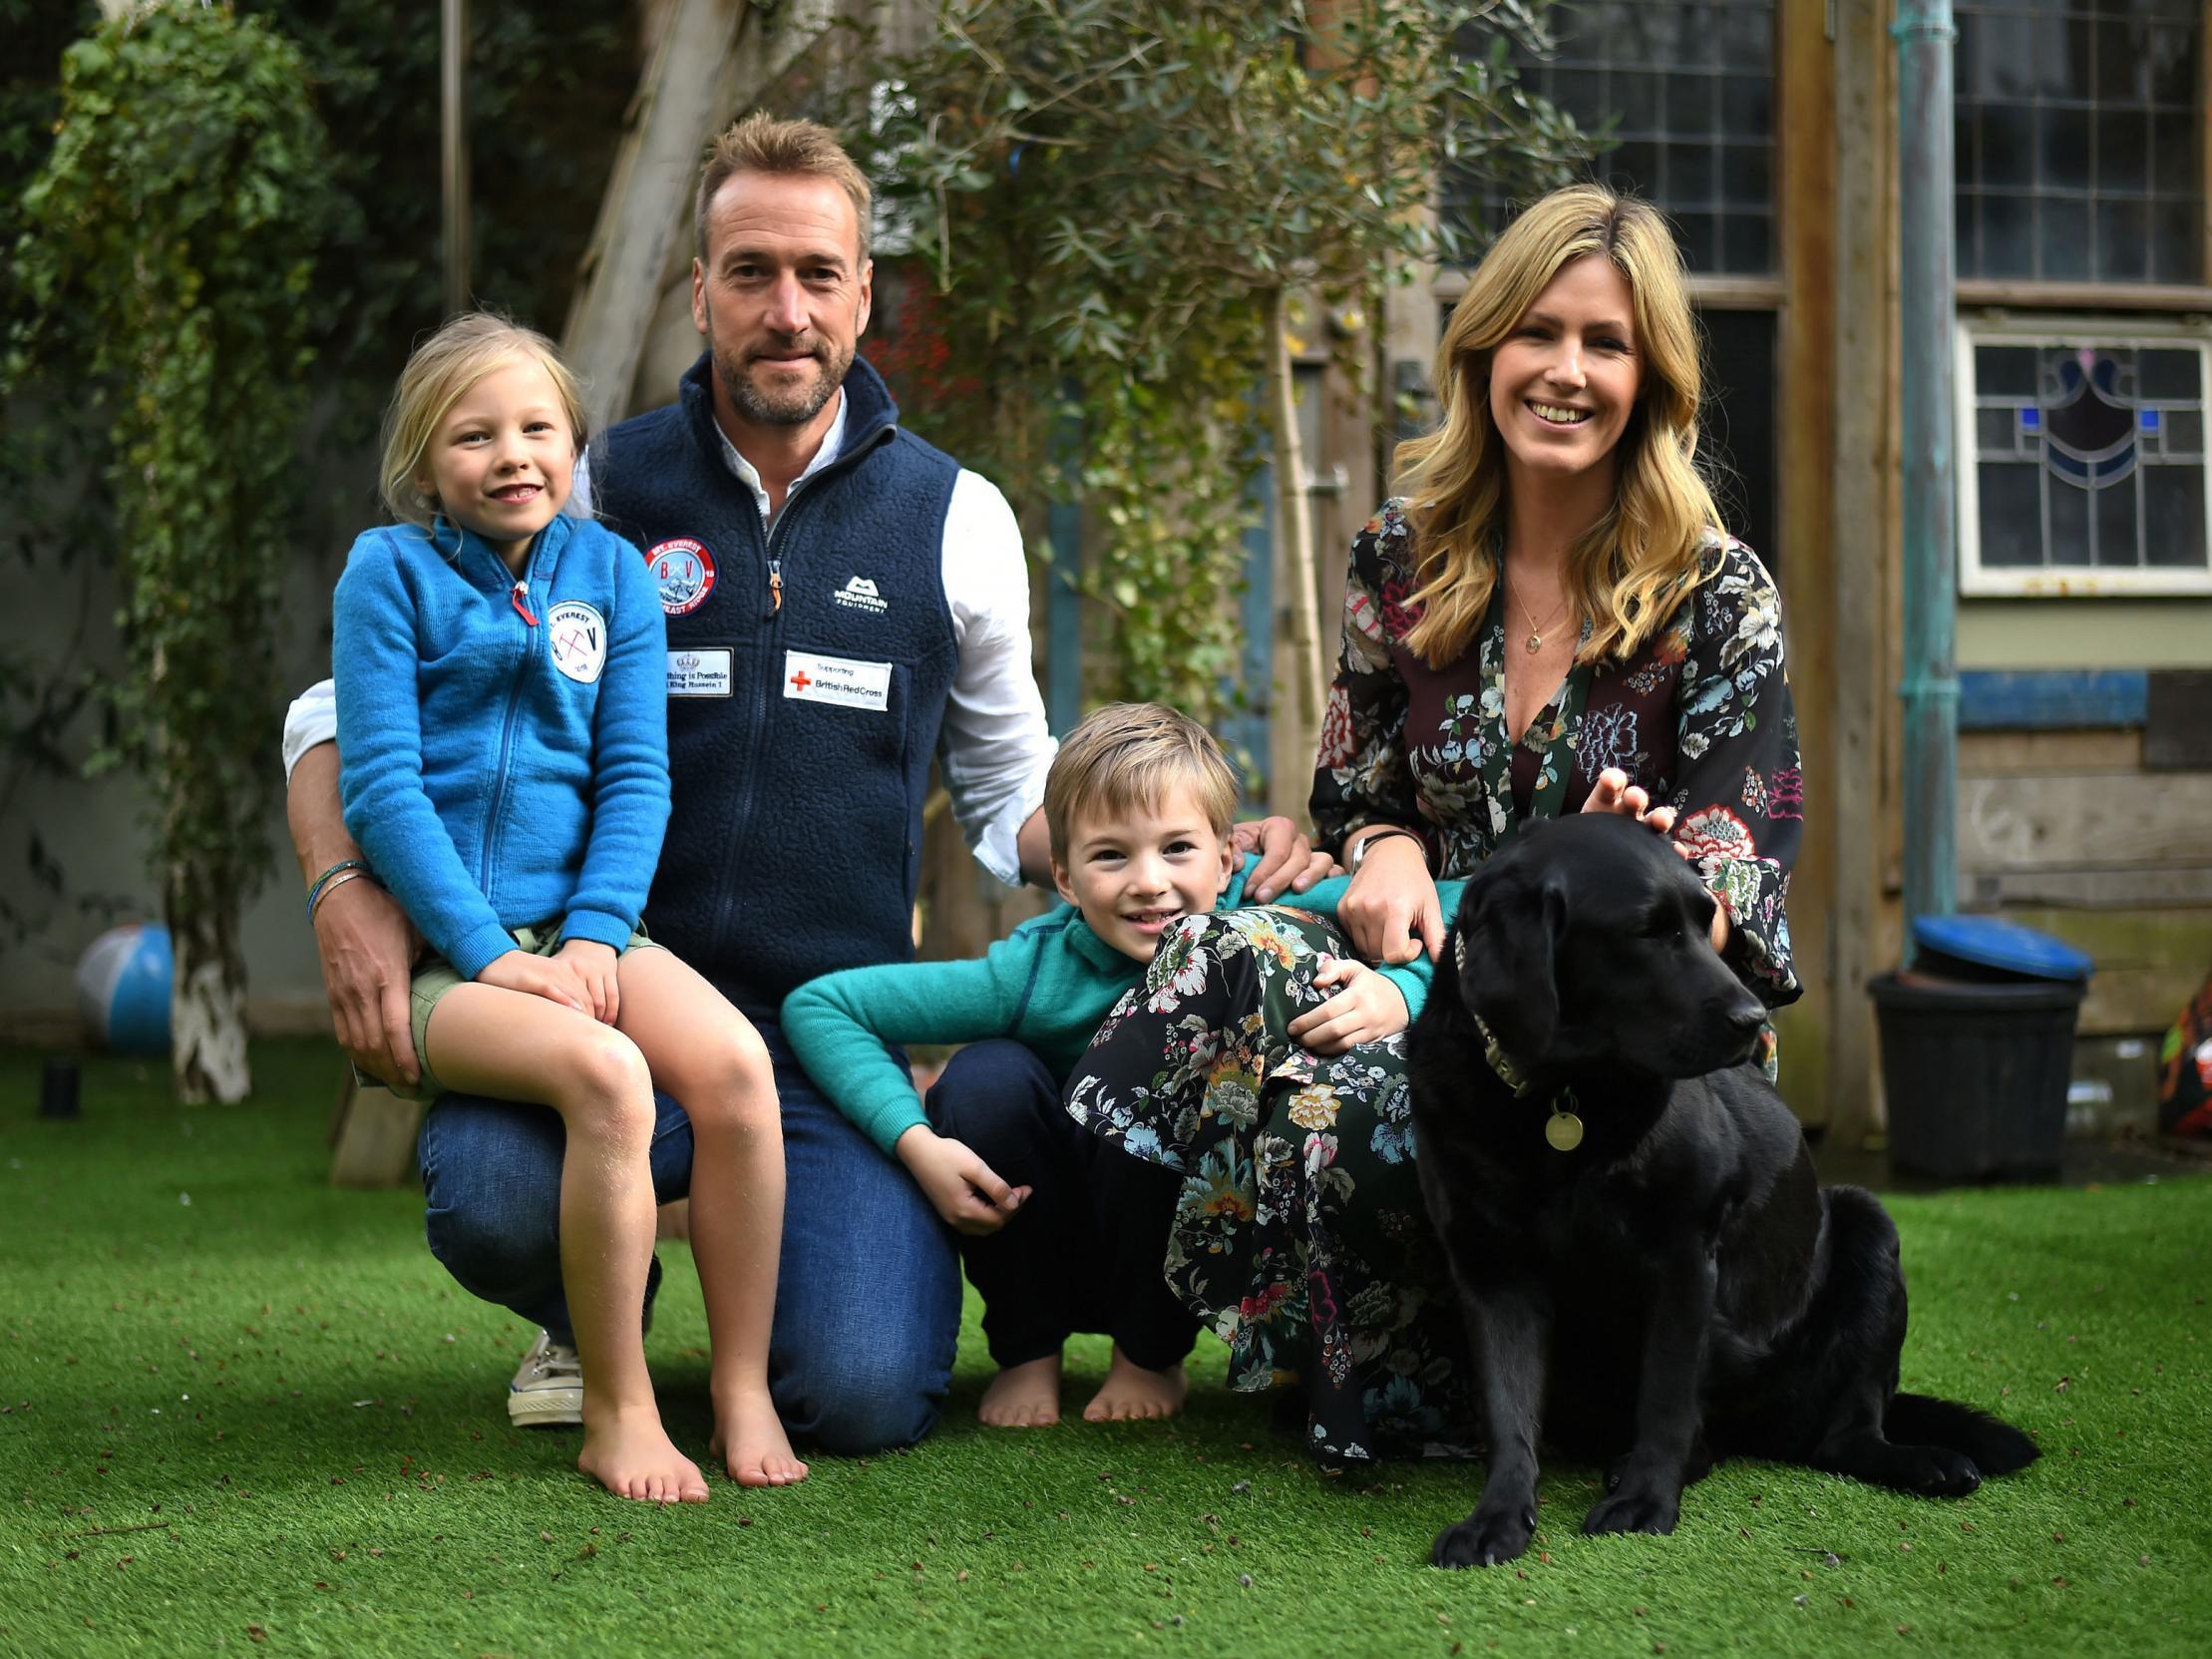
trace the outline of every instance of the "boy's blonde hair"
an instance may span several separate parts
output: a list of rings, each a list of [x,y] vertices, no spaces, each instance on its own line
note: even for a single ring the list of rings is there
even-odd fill
[[[395,520],[429,529],[440,507],[434,495],[421,487],[425,455],[436,432],[456,402],[484,376],[520,358],[534,358],[545,368],[560,399],[578,457],[586,442],[586,420],[580,387],[551,340],[537,331],[488,312],[470,312],[452,318],[415,349],[400,376],[384,420],[379,495]]]
[[[1544,196],[1507,226],[1469,281],[1440,342],[1433,377],[1443,416],[1436,430],[1399,446],[1395,456],[1413,534],[1418,588],[1406,603],[1423,609],[1405,643],[1433,668],[1453,661],[1469,646],[1486,613],[1497,572],[1491,547],[1506,525],[1505,444],[1491,417],[1489,397],[1491,356],[1561,269],[1586,255],[1604,257],[1630,288],[1641,377],[1638,400],[1618,444],[1618,472],[1613,506],[1572,548],[1565,577],[1571,613],[1590,617],[1594,627],[1579,659],[1628,658],[1666,619],[1698,576],[1700,543],[1720,528],[1719,514],[1696,460],[1701,382],[1698,336],[1689,305],[1681,254],[1664,220],[1650,204],[1586,183]]]
[[[765,111],[756,111],[735,123],[716,138],[708,151],[695,196],[695,253],[702,266],[708,261],[708,211],[718,190],[738,173],[755,173],[773,177],[819,177],[839,185],[851,202],[857,214],[859,264],[868,264],[872,240],[872,190],[868,180],[829,128],[808,120],[780,120]]]
[[[1064,866],[1076,814],[1117,814],[1136,808],[1157,808],[1176,785],[1189,785],[1217,835],[1228,834],[1239,794],[1238,778],[1211,732],[1182,712],[1158,703],[1112,703],[1087,714],[1063,740],[1047,775],[1044,803],[1052,860]]]

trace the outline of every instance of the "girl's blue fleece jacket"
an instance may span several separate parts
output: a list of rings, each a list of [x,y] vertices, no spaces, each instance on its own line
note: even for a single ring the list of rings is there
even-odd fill
[[[638,550],[595,523],[560,516],[535,538],[520,582],[482,539],[441,519],[433,532],[410,526],[376,527],[357,539],[335,593],[333,658],[344,818],[370,866],[437,952],[470,979],[511,948],[513,928],[556,922],[561,935],[625,948],[644,908],[669,813],[664,621],[656,590]]]

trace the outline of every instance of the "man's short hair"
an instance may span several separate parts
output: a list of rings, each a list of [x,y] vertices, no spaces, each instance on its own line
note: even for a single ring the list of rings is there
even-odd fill
[[[1075,816],[1120,814],[1135,808],[1157,808],[1176,786],[1189,786],[1217,835],[1229,833],[1239,793],[1238,778],[1213,735],[1188,715],[1160,703],[1112,703],[1085,716],[1061,743],[1046,780],[1044,807],[1053,859],[1064,866]]]
[[[829,179],[842,188],[855,207],[859,230],[859,263],[868,263],[872,240],[872,190],[867,179],[829,128],[808,120],[780,120],[761,110],[732,124],[709,148],[698,186],[695,204],[696,253],[702,267],[707,263],[708,210],[717,192],[733,176],[744,172],[779,177],[809,176]]]

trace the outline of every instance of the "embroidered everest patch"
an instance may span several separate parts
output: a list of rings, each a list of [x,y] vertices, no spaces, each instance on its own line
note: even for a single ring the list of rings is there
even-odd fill
[[[888,708],[892,663],[872,662],[787,650],[783,690],[785,698],[835,704],[840,706],[880,711]]]
[[[649,572],[658,587],[660,602],[667,616],[682,616],[698,609],[712,592],[717,572],[713,556],[697,539],[675,538],[657,544],[645,554]]]
[[[545,619],[553,666],[572,680],[587,684],[598,680],[606,655],[606,627],[600,613],[582,602],[564,601],[553,606]]]
[[[732,694],[732,650],[728,648],[670,649],[667,654],[666,692],[670,697],[726,697]]]

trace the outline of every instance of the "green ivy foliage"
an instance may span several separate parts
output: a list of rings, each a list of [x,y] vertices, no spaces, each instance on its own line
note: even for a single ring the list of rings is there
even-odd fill
[[[396,11],[382,0],[235,0],[231,8],[299,45],[306,92],[335,140],[325,149],[326,196],[314,289],[302,317],[314,355],[311,413],[290,444],[295,476],[325,481],[305,520],[308,554],[333,554],[375,510],[372,478],[377,417],[413,341],[439,321],[443,299],[439,158],[440,39],[435,8]],[[472,9],[469,94],[474,287],[482,302],[558,333],[637,77],[636,0],[508,0]],[[81,772],[87,751],[116,754],[117,712],[86,653],[85,601],[106,586],[120,538],[104,470],[110,412],[81,394],[82,368],[96,346],[85,311],[72,303],[41,310],[12,259],[0,259],[0,335],[35,325],[41,350],[0,401],[0,552],[54,600],[54,625],[0,660],[0,815],[32,775]],[[0,0],[0,249],[12,249],[26,226],[22,197],[56,148],[65,52],[102,25],[95,0]],[[87,892],[70,879],[68,845],[17,814],[1,854],[0,938],[20,946],[68,909],[105,921],[129,901]],[[312,635],[318,615],[292,614],[284,632]],[[275,767],[273,716],[264,735],[264,765]]]
[[[892,215],[933,284],[927,324],[945,335],[947,371],[914,411],[917,422],[1004,482],[1032,521],[1042,501],[1079,499],[1086,513],[1084,593],[1111,614],[1103,694],[1162,698],[1215,722],[1233,700],[1250,481],[1268,453],[1262,387],[1284,298],[1297,289],[1362,302],[1420,261],[1456,253],[1457,234],[1426,211],[1447,172],[1518,187],[1555,183],[1590,147],[1573,123],[1519,86],[1505,57],[1509,35],[1540,42],[1546,0],[1349,0],[1325,7],[1298,0],[944,0],[927,43],[886,67],[873,165]],[[1053,443],[1073,404],[1081,438]]]
[[[237,936],[240,912],[268,870],[267,817],[277,777],[267,752],[278,700],[273,657],[280,581],[296,528],[316,248],[335,213],[324,133],[309,103],[307,66],[297,49],[259,21],[185,1],[148,7],[105,25],[65,54],[56,144],[25,196],[15,271],[34,310],[18,337],[13,379],[33,361],[76,380],[106,413],[126,605],[121,622],[133,672],[119,699],[125,752],[148,771],[158,812],[157,846],[181,983],[211,969],[230,998],[242,1000],[244,972]],[[181,1083],[189,1097],[204,1088],[180,1048]]]

